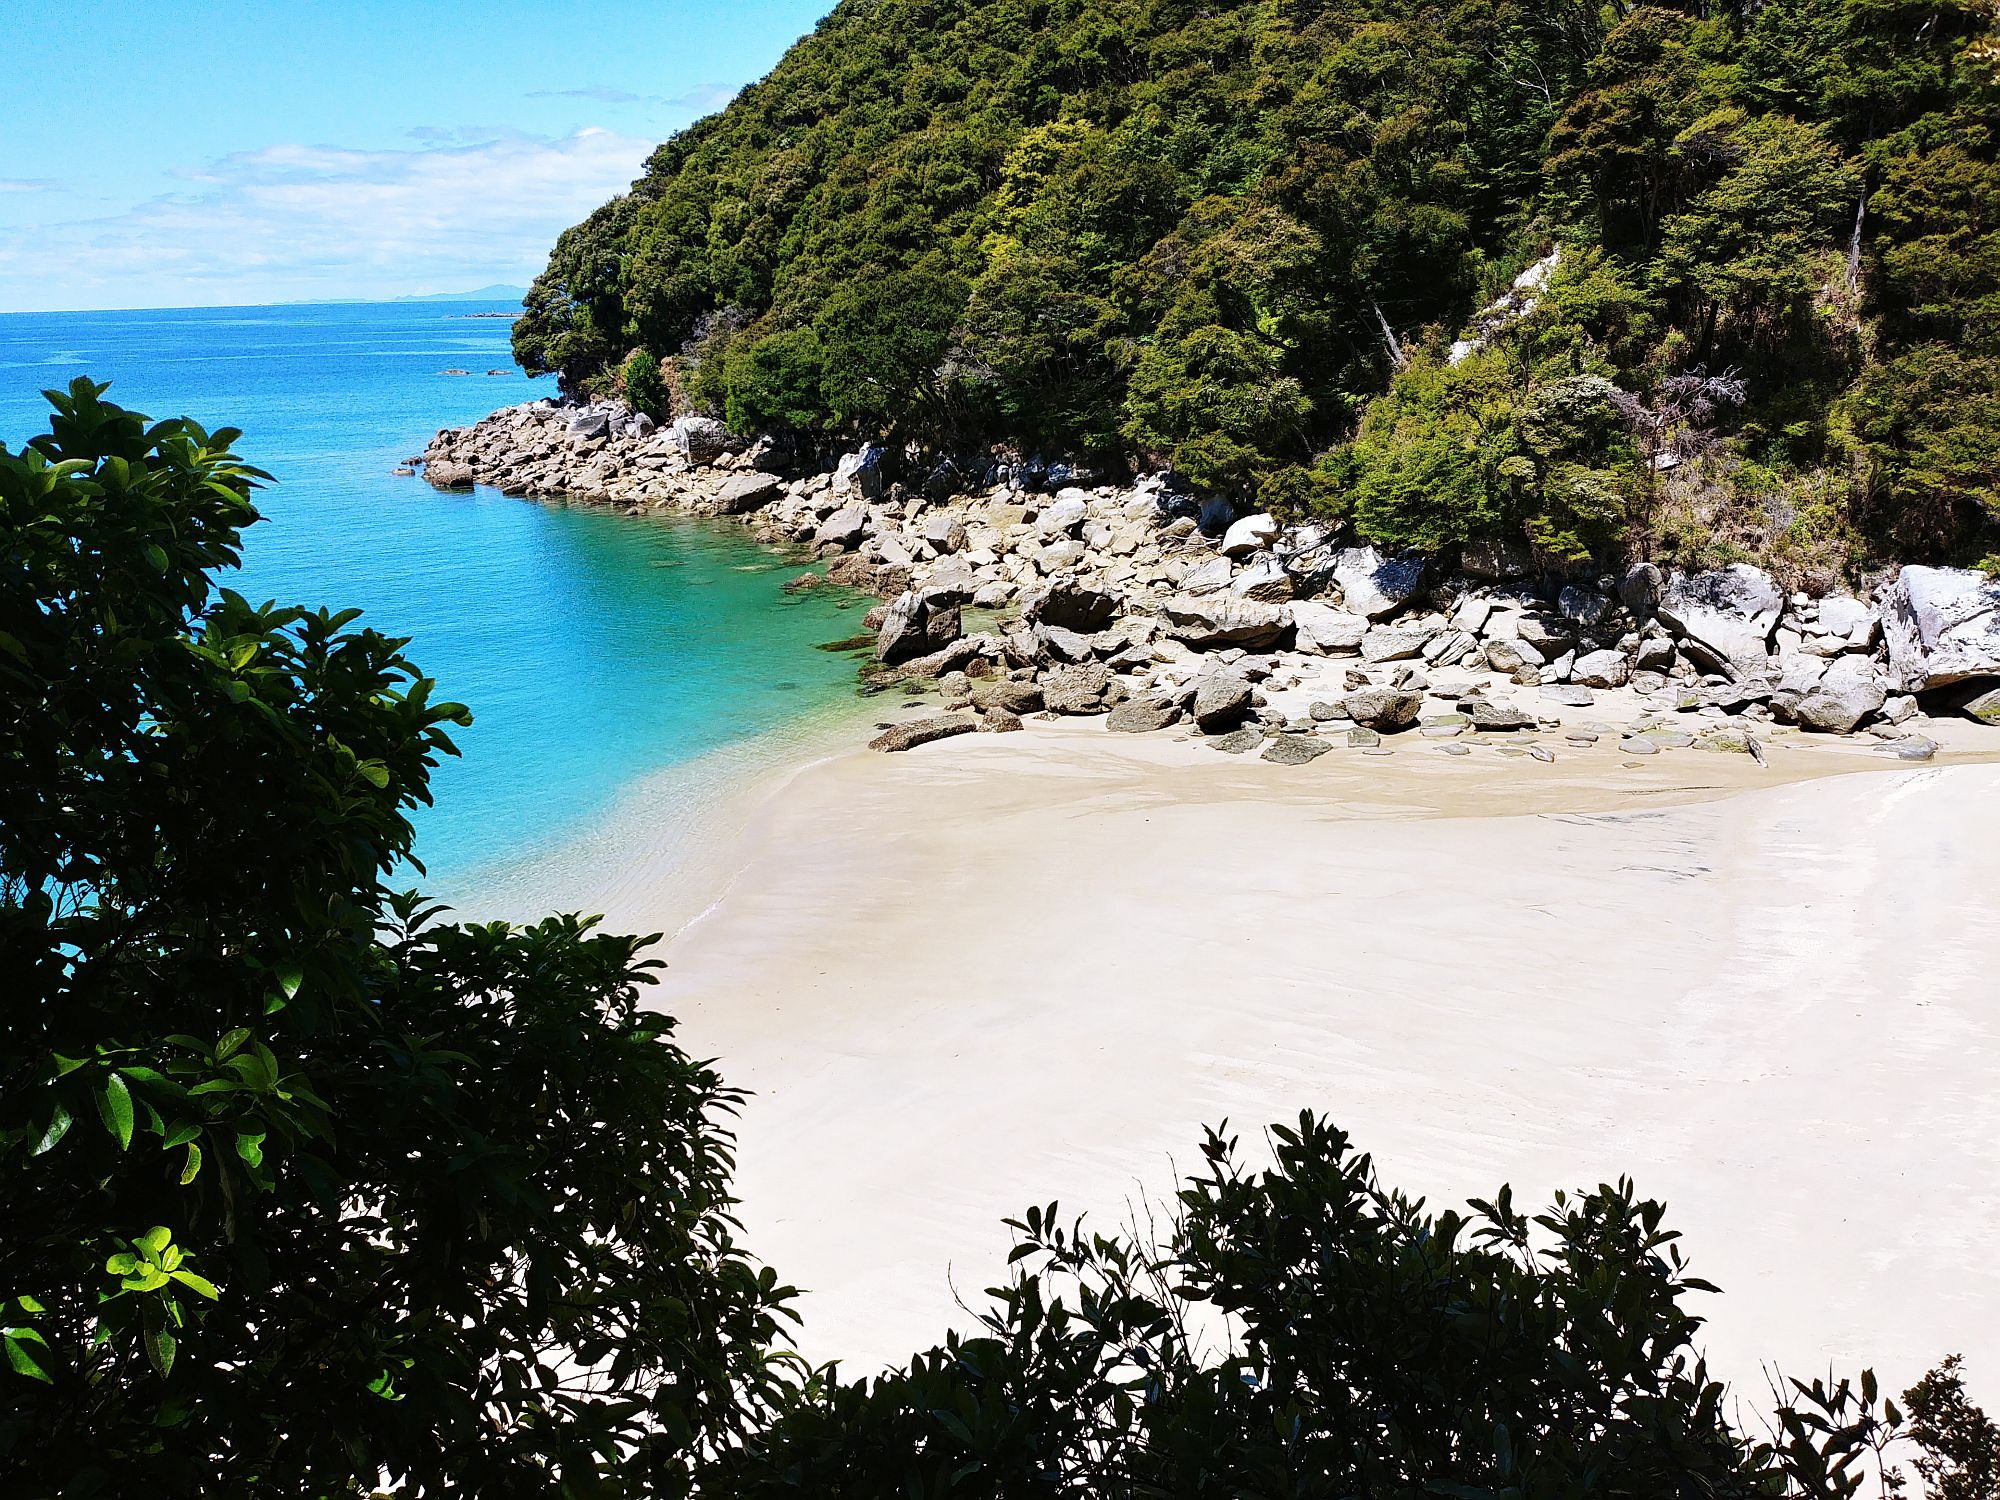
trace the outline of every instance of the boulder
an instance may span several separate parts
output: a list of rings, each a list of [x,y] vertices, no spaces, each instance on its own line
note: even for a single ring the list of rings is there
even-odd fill
[[[1784,597],[1768,574],[1747,564],[1733,564],[1726,568],[1693,574],[1670,573],[1662,590],[1657,612],[1660,620],[1680,638],[1699,666],[1738,678],[1766,669],[1770,639],[1784,608]]]
[[[1286,765],[1304,764],[1330,751],[1333,747],[1328,741],[1309,734],[1280,733],[1271,738],[1260,758],[1266,761]]]
[[[1479,697],[1466,700],[1459,706],[1476,732],[1507,732],[1535,729],[1538,723],[1536,717],[1510,703],[1495,702]]]
[[[1250,682],[1235,672],[1217,671],[1205,675],[1197,684],[1193,707],[1194,721],[1206,733],[1222,733],[1236,728],[1251,711],[1253,692]]]
[[[1541,695],[1544,700],[1566,706],[1579,707],[1589,706],[1595,702],[1594,692],[1588,686],[1563,684],[1547,684],[1540,687]]]
[[[1024,616],[1028,621],[1088,633],[1095,633],[1107,627],[1117,615],[1119,601],[1110,593],[1075,579],[1059,578],[1051,582],[1045,593],[1025,606]]]
[[[1962,705],[1962,713],[1985,724],[2000,726],[2000,689],[1993,689],[1979,694]]]
[[[1610,689],[1624,686],[1630,679],[1631,669],[1629,661],[1623,652],[1615,650],[1599,650],[1580,655],[1572,666],[1570,675],[1573,682],[1586,687]]]
[[[854,494],[866,502],[880,499],[886,488],[887,449],[872,444],[842,456],[836,465],[833,476],[833,489]]]
[[[1083,522],[1088,510],[1087,503],[1082,497],[1073,496],[1059,496],[1041,511],[1036,524],[1039,531],[1045,535],[1067,535]]]
[[[1265,731],[1259,726],[1247,726],[1209,741],[1212,748],[1230,754],[1242,754],[1262,743],[1265,737]]]
[[[867,521],[867,513],[858,506],[844,506],[830,513],[820,524],[814,534],[814,542],[819,545],[832,544],[847,548],[856,547],[863,537]]]
[[[1267,555],[1234,579],[1230,586],[1230,593],[1236,597],[1267,603],[1283,603],[1292,599],[1295,589],[1292,577],[1275,557]]]
[[[877,637],[876,657],[886,665],[893,665],[930,654],[956,641],[961,635],[960,613],[956,605],[937,605],[928,596],[911,591],[898,596],[889,607]]]
[[[782,483],[775,475],[764,473],[751,473],[734,476],[725,481],[715,493],[715,501],[718,509],[724,514],[740,514],[756,509],[777,499],[783,491]]]
[[[1176,703],[1151,697],[1139,697],[1120,704],[1111,710],[1107,720],[1107,728],[1113,732],[1140,733],[1156,731],[1170,726],[1179,720],[1182,711]]]
[[[1489,670],[1505,675],[1511,675],[1526,666],[1540,666],[1543,660],[1539,650],[1517,639],[1502,639],[1487,640],[1483,649],[1483,658]]]
[[[961,551],[966,547],[968,539],[966,528],[961,520],[949,511],[938,511],[927,517],[922,534],[924,541],[940,554],[949,554]]]
[[[1822,633],[1844,637],[1855,646],[1868,647],[1879,623],[1875,611],[1861,601],[1848,596],[1829,596],[1819,602],[1819,628]]]
[[[1415,555],[1386,560],[1374,547],[1356,547],[1342,550],[1334,559],[1332,574],[1341,588],[1348,609],[1373,620],[1386,618],[1396,612],[1421,589],[1427,561]]]
[[[1004,708],[996,706],[985,711],[980,722],[982,732],[1014,732],[1023,730],[1024,726],[1021,716]]]
[[[1360,655],[1371,664],[1380,664],[1417,657],[1439,632],[1435,624],[1389,629],[1371,629],[1360,642]]]
[[[1358,652],[1369,627],[1365,616],[1347,613],[1318,602],[1295,602],[1289,606],[1290,617],[1295,628],[1297,646],[1301,650],[1323,655],[1352,655]]]
[[[1214,592],[1229,587],[1233,574],[1233,566],[1227,558],[1216,557],[1189,572],[1182,580],[1181,588],[1185,593],[1196,594]]]
[[[708,464],[723,456],[731,448],[731,438],[726,426],[718,420],[702,416],[683,416],[667,427],[666,435],[672,444],[689,463]]]
[[[1104,701],[1112,686],[1112,674],[1100,663],[1090,663],[1059,667],[1048,672],[1040,681],[1046,708],[1055,713],[1069,715],[1085,715],[1103,712],[1106,706]]]
[[[1641,622],[1650,619],[1657,611],[1663,588],[1664,580],[1659,568],[1652,563],[1640,562],[1627,567],[1619,582],[1619,595],[1628,610]]]
[[[1000,709],[1019,715],[1041,711],[1044,706],[1043,691],[1039,685],[1010,678],[996,678],[973,682],[970,693],[971,702],[975,708],[988,711]]]
[[[1159,611],[1166,634],[1200,650],[1236,645],[1252,650],[1265,649],[1277,644],[1291,626],[1291,617],[1285,606],[1240,600],[1228,595],[1200,597],[1181,595],[1165,600]]]
[[[896,725],[870,741],[869,748],[889,753],[902,752],[939,740],[976,731],[979,727],[979,721],[970,717],[951,715],[911,721]]]
[[[1814,683],[1802,693],[1792,692],[1783,679],[1771,700],[1774,712],[1807,727],[1845,734],[1883,708],[1887,695],[1886,686],[1872,661],[1859,655],[1846,655],[1832,661]]]
[[[435,460],[425,464],[424,477],[432,486],[441,489],[471,488],[475,482],[475,472],[471,464],[449,460]]]
[[[1046,623],[1035,628],[1045,650],[1037,653],[1059,662],[1075,664],[1096,659],[1098,652],[1092,641],[1078,632]]]
[[[1558,609],[1564,618],[1583,626],[1595,626],[1601,624],[1610,614],[1613,602],[1598,591],[1574,584],[1562,588],[1558,597]]]
[[[593,438],[607,436],[611,428],[612,414],[608,407],[592,406],[578,411],[570,417],[565,425],[565,435],[575,438]]]
[[[1238,558],[1269,548],[1277,540],[1281,529],[1274,517],[1267,513],[1258,513],[1241,518],[1229,526],[1223,538],[1220,549],[1224,557]]]
[[[1388,687],[1371,687],[1347,693],[1342,701],[1345,716],[1360,726],[1380,732],[1393,732],[1415,723],[1422,707],[1423,695],[1419,690]]]
[[[1976,570],[1915,566],[1905,567],[1884,598],[1883,623],[1892,674],[1903,691],[1916,692],[1973,679],[2000,676],[2000,582]]]

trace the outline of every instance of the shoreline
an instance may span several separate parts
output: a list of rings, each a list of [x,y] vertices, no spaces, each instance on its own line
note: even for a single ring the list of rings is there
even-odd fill
[[[1337,755],[1295,769],[1217,755],[1196,739],[1111,735],[1067,719],[889,758],[851,750],[773,769],[737,798],[734,831],[702,856],[710,900],[632,884],[625,912],[658,914],[666,971],[645,1003],[676,1016],[683,1043],[752,1095],[737,1125],[745,1243],[802,1289],[803,1352],[863,1372],[929,1346],[1003,1270],[1004,1216],[1052,1198],[1107,1225],[1196,1156],[1200,1126],[1228,1120],[1245,1138],[1310,1106],[1347,1128],[1392,1184],[1442,1207],[1511,1181],[1521,1201],[1625,1173],[1665,1202],[1694,1262],[1726,1295],[1702,1301],[1717,1373],[1743,1387],[1769,1358],[1802,1375],[1869,1365],[1905,1384],[1954,1349],[2000,1346],[2000,1278],[1980,1250],[2000,1234],[2000,1102],[1984,1084],[2000,1061],[2000,1029],[1978,1013],[1976,976],[2000,964],[2000,919],[1979,902],[2000,871],[2000,756],[1947,748],[1931,766],[1902,767],[1818,740],[1748,756],[1621,757],[1613,746],[1539,762]],[[1951,913],[1924,912],[1942,885],[1962,893]]]

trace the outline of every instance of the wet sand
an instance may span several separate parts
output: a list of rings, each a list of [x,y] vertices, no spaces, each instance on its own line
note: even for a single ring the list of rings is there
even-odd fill
[[[1459,760],[1406,736],[1386,759],[1343,750],[1291,769],[1221,756],[1195,739],[1114,736],[1088,720],[947,741],[904,756],[838,755],[769,787],[713,870],[725,891],[699,918],[626,879],[606,903],[615,922],[674,932],[658,1003],[683,1019],[682,1040],[755,1093],[740,1123],[740,1188],[749,1244],[807,1292],[802,1349],[862,1371],[935,1341],[1003,1270],[1004,1216],[1049,1199],[1115,1222],[1135,1195],[1166,1193],[1208,1124],[1227,1119],[1246,1136],[1310,1107],[1347,1127],[1392,1183],[1441,1205],[1512,1182],[1518,1201],[1624,1174],[1667,1203],[1696,1268],[1726,1292],[1705,1302],[1717,1370],[1760,1395],[1764,1362],[1801,1374],[1868,1363],[1900,1383],[1955,1349],[1972,1356],[1975,1391],[1993,1391],[2000,1338],[2000,1021],[1992,981],[2000,955],[2000,767],[1963,754],[1994,741],[1959,735],[1937,765],[1911,767],[1823,739],[1774,743],[1768,761],[1683,750],[1640,760],[1607,740],[1543,764],[1483,746]]]

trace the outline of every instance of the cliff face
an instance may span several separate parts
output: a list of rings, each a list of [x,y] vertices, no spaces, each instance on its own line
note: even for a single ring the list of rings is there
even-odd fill
[[[1099,462],[1167,461],[1197,489],[1354,524],[1364,538],[1399,547],[1524,540],[1569,557],[1636,549],[1695,565],[1755,556],[1823,581],[1876,560],[1983,556],[2000,498],[2000,176],[1991,121],[2000,105],[1971,4],[1895,8],[1854,0],[1781,0],[1739,13],[1650,7],[1628,13],[1483,0],[1414,9],[1380,0],[846,0],[759,85],[657,151],[632,190],[562,236],[515,332],[522,363],[601,393],[634,346],[665,358],[680,408],[708,411],[739,430],[908,439],[956,451],[992,442]]]

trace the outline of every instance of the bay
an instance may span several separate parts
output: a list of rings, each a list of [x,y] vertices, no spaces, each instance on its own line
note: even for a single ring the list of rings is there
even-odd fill
[[[41,390],[83,375],[112,382],[111,398],[155,417],[184,415],[245,431],[239,450],[276,480],[258,499],[267,519],[248,533],[242,574],[224,581],[254,599],[364,609],[367,624],[413,640],[409,653],[446,696],[470,704],[476,720],[433,780],[437,806],[415,814],[430,890],[475,899],[496,875],[594,834],[609,817],[644,817],[696,829],[695,803],[771,764],[795,738],[860,713],[852,661],[813,646],[855,634],[862,602],[836,589],[784,595],[781,585],[798,571],[729,524],[628,517],[594,509],[537,504],[491,492],[443,493],[391,471],[442,426],[466,424],[498,407],[554,393],[512,365],[506,320],[507,304],[393,303],[0,315],[0,440],[14,448],[47,425]],[[700,777],[662,774],[700,764]]]

